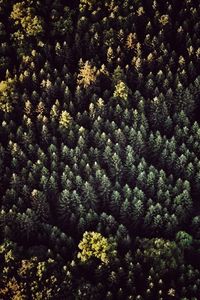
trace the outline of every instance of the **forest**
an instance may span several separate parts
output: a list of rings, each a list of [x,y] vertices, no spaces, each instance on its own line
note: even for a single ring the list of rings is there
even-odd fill
[[[0,233],[0,300],[174,300],[200,300],[200,2],[196,0],[19,0],[0,0]]]

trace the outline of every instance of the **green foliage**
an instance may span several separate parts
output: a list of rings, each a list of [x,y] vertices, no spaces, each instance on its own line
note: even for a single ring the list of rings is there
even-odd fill
[[[159,274],[161,274],[165,273],[170,270],[176,270],[179,263],[180,264],[181,263],[183,259],[183,255],[177,244],[173,241],[166,240],[161,238],[156,238],[150,239],[144,238],[146,239],[141,239],[139,244],[143,248],[142,255],[144,259],[145,262],[148,262],[152,264],[152,265]]]
[[[200,253],[199,248],[200,228],[199,205],[200,183],[200,119],[199,114],[200,100],[200,13],[198,1],[161,1],[123,0],[40,1],[28,0],[19,1],[0,0],[0,173],[0,239],[10,241],[0,246],[0,299],[98,299],[199,299],[200,283]]]
[[[83,238],[79,244],[78,247],[82,251],[78,253],[78,258],[83,262],[87,262],[90,258],[95,257],[101,260],[102,263],[108,264],[112,258],[116,255],[116,252],[114,244],[97,232],[88,232],[86,231],[83,236]]]
[[[51,13],[51,16],[53,28],[53,35],[56,36],[60,35],[63,36],[67,35],[68,36],[73,30],[73,26],[72,13],[69,7],[65,6],[63,10],[63,15],[57,14],[57,11],[53,10]]]
[[[176,241],[179,246],[184,249],[190,247],[193,241],[193,237],[191,235],[184,231],[179,231],[176,235]]]

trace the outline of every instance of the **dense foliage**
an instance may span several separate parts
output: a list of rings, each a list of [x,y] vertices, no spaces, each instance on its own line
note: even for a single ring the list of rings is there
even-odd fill
[[[1,207],[0,212],[0,299],[100,300],[104,299],[199,300],[200,294],[200,116],[200,2],[190,0],[123,0],[87,0],[73,1],[51,0],[35,1],[0,0],[0,178]]]

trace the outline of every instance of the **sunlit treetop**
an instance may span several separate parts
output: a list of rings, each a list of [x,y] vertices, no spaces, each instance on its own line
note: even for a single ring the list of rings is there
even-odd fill
[[[82,262],[87,262],[90,258],[95,257],[101,260],[102,263],[108,264],[111,258],[116,255],[116,251],[113,243],[110,242],[107,238],[103,237],[100,233],[96,232],[88,232],[86,231],[83,236],[83,238],[79,244],[78,247],[82,251],[78,253],[78,259],[79,257]]]
[[[80,10],[83,10],[83,7],[88,7],[89,10],[93,10],[92,9],[94,5],[97,1],[98,0],[80,0],[80,7],[79,5]]]
[[[115,87],[115,90],[113,95],[115,98],[119,98],[123,100],[127,100],[128,98],[128,88],[126,84],[122,81],[119,81]]]
[[[84,88],[86,88],[96,81],[96,68],[91,65],[89,61],[86,61],[84,64],[81,60],[80,65],[80,71],[78,75],[77,83],[84,86]]]
[[[71,116],[70,115],[67,111],[62,111],[59,119],[59,123],[61,127],[68,128],[72,120]]]
[[[4,111],[5,112],[11,112],[13,108],[13,103],[14,103],[16,99],[15,100],[14,89],[16,80],[12,78],[8,78],[7,80],[3,81],[0,82],[0,110]]]
[[[23,2],[18,2],[13,5],[13,8],[10,17],[14,22],[15,25],[21,27],[20,29],[21,29],[25,32],[26,36],[36,36],[43,31],[41,18],[35,15],[35,11],[33,7],[29,6],[31,5],[31,1],[21,1]],[[18,36],[22,38],[23,34],[18,33],[17,37]]]

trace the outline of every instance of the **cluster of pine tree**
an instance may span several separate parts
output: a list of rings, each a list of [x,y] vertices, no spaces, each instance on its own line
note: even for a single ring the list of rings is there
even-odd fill
[[[193,0],[123,0],[82,0],[78,1],[50,0],[0,0],[0,207],[0,299],[17,300],[29,299],[78,300],[128,299],[137,300],[198,300],[200,296],[200,113],[200,2]]]

